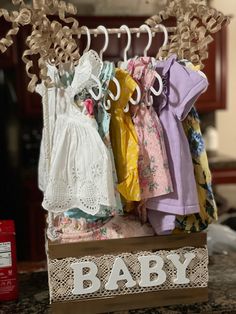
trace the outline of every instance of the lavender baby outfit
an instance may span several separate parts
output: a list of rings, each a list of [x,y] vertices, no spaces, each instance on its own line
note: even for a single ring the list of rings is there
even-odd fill
[[[176,60],[176,55],[173,55],[166,60],[156,62],[156,70],[162,77],[164,87],[161,95],[154,98],[154,107],[162,124],[165,142],[169,164],[171,177],[174,191],[166,195],[152,198],[147,201],[147,208],[153,210],[148,212],[150,223],[158,220],[154,219],[155,211],[158,211],[170,214],[169,219],[161,214],[163,223],[159,224],[157,228],[153,225],[157,233],[165,232],[171,225],[174,229],[173,219],[175,214],[182,215],[186,215],[199,212],[199,205],[197,192],[191,155],[187,138],[184,132],[181,121],[185,119],[197,99],[206,89],[208,85],[207,80],[197,72],[187,68],[180,64]],[[165,228],[165,224],[170,225]]]

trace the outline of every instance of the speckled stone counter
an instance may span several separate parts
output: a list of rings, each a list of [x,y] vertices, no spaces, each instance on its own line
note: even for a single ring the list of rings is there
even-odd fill
[[[209,292],[209,301],[206,303],[202,303],[190,305],[179,305],[152,309],[136,310],[128,312],[132,314],[188,314],[203,313],[208,314],[212,313],[222,314],[227,313],[236,314],[236,252],[228,255],[216,255],[210,258],[209,273],[210,273]],[[36,314],[50,313],[48,301],[47,276],[47,272],[39,272],[37,273],[29,273],[20,275],[20,297],[18,302],[8,302],[0,304],[0,314],[17,314],[19,313]]]

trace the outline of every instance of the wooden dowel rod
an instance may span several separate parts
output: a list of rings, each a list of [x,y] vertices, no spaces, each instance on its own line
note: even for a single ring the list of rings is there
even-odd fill
[[[126,34],[126,30],[118,28],[107,28],[108,34],[116,34],[120,33],[122,34]],[[130,28],[130,32],[133,34],[138,33],[146,33],[148,32],[144,29],[134,28]],[[97,35],[104,34],[102,31],[95,28],[96,29],[89,29],[90,34],[94,34],[95,36]],[[154,33],[162,33],[163,31],[161,29],[157,28],[150,28],[153,34]],[[173,33],[176,31],[176,27],[166,27],[166,28],[169,33]],[[82,34],[86,34],[86,32],[84,29],[80,29],[79,28],[78,33]]]

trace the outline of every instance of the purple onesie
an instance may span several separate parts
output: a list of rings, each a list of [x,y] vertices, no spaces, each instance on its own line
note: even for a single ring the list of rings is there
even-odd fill
[[[156,69],[162,78],[164,87],[161,95],[154,98],[154,107],[162,124],[169,164],[171,177],[173,185],[174,192],[161,196],[149,199],[147,202],[148,214],[150,221],[157,233],[165,233],[167,230],[174,230],[175,214],[182,215],[186,215],[199,212],[199,204],[191,155],[187,138],[184,132],[181,121],[185,119],[198,97],[207,89],[208,81],[196,71],[187,68],[180,64],[176,60],[176,55],[173,55],[164,61],[157,61],[156,65]]]

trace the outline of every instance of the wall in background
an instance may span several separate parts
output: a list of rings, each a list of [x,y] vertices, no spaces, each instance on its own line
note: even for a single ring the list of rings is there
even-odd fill
[[[69,2],[75,4],[78,9],[78,14],[81,15],[136,15],[134,16],[141,15],[152,15],[156,13],[163,8],[164,8],[167,3],[167,0],[133,0],[129,1],[125,0],[118,0],[120,1],[114,0],[63,0]],[[10,9],[15,7],[11,4],[11,0],[0,0],[0,8],[2,7]],[[23,0],[27,3],[31,3],[33,0]]]
[[[233,17],[227,31],[228,37],[227,46],[228,44],[228,62],[227,93],[227,110],[223,111],[218,111],[216,115],[216,124],[219,134],[219,150],[220,152],[231,156],[236,158],[236,39],[236,0],[228,0],[226,1],[218,0],[211,1],[211,5],[217,9],[225,14],[233,15]]]

